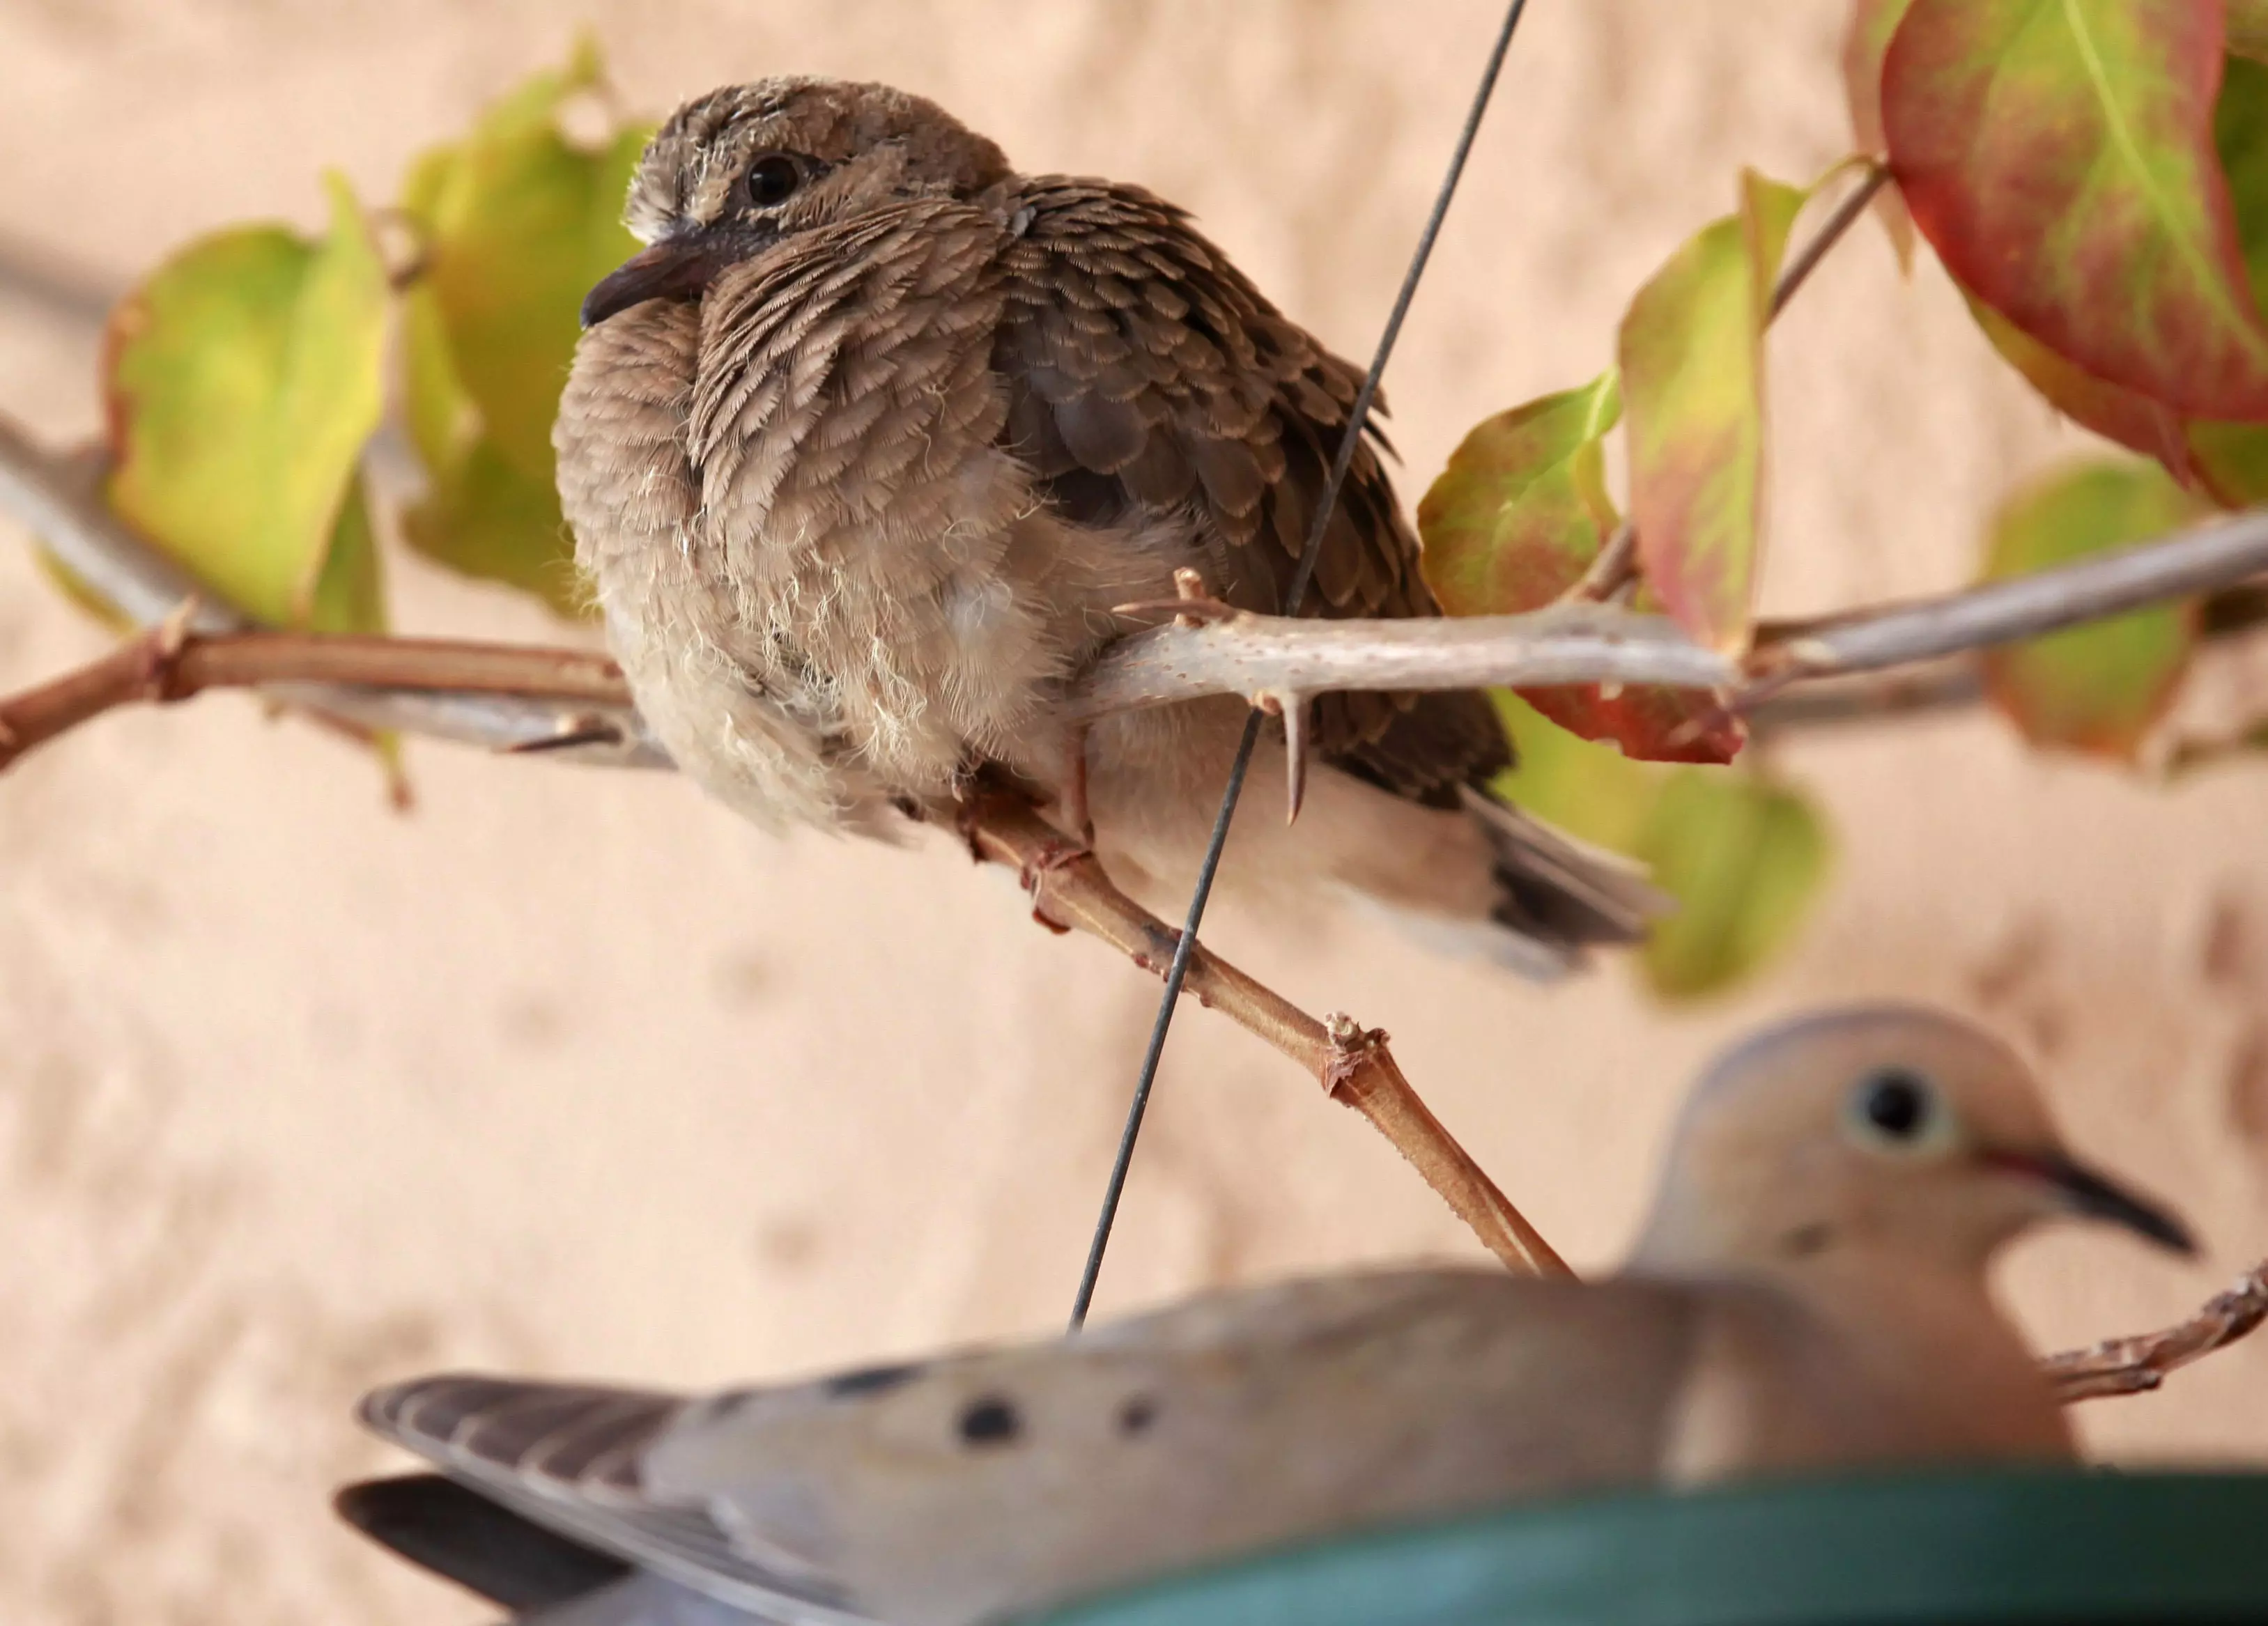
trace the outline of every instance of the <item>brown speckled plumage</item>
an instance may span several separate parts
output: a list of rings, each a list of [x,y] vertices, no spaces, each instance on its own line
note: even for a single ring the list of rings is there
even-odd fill
[[[940,804],[975,766],[991,762],[1059,797],[1071,789],[1078,737],[1049,715],[1055,695],[1104,643],[1133,629],[1111,607],[1171,596],[1174,570],[1194,564],[1219,597],[1251,610],[1281,610],[1359,376],[1278,312],[1172,206],[1130,185],[1014,173],[998,148],[929,104],[884,87],[784,78],[719,91],[686,106],[659,133],[634,180],[627,218],[653,246],[596,290],[556,430],[563,504],[640,704],[681,766],[758,822],[889,833],[896,806]],[[1633,935],[1645,894],[1628,874],[1486,802],[1479,789],[1511,760],[1502,727],[1481,695],[1322,696],[1310,730],[1320,768],[1300,828],[1245,839],[1240,881],[1331,880],[1540,973],[1561,967],[1587,942]],[[1138,892],[1186,884],[1239,724],[1233,701],[1108,719],[1084,741],[1089,803],[1104,859]],[[1438,614],[1375,444],[1364,444],[1331,519],[1304,614],[1381,616]]]

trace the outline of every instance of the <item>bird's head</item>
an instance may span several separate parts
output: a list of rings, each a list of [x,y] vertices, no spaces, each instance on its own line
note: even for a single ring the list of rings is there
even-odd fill
[[[806,77],[777,77],[717,90],[684,105],[661,127],[641,158],[630,186],[624,219],[646,248],[593,288],[581,310],[585,328],[646,299],[696,299],[719,272],[788,237],[863,214],[894,200],[932,195],[969,197],[994,185],[1011,173],[1003,152],[932,102],[886,86]]]
[[[1654,1212],[1636,1256],[1640,1266],[1692,1270],[1798,1268],[1856,1247],[1883,1249],[1919,1263],[1979,1273],[1996,1249],[2034,1225],[2066,1217],[2110,1221],[2177,1253],[2195,1251],[2189,1231],[2169,1210],[2076,1159],[2061,1143],[2031,1071],[2010,1048],[1971,1023],[1921,1007],[1880,1005],[1830,1011],[1772,1027],[1718,1059],[1694,1092],[1675,1136]]]

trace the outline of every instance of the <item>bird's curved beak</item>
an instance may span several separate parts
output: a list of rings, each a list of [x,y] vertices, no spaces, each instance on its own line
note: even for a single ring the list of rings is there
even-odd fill
[[[739,256],[733,246],[698,231],[662,239],[630,259],[592,288],[580,307],[581,326],[586,330],[633,306],[652,300],[697,301],[716,276]]]
[[[2100,1172],[2058,1151],[1989,1149],[1983,1154],[1989,1166],[2037,1181],[2051,1188],[2071,1213],[2119,1225],[2158,1246],[2183,1255],[2194,1255],[2199,1248],[2188,1225],[2164,1205],[2138,1194]]]

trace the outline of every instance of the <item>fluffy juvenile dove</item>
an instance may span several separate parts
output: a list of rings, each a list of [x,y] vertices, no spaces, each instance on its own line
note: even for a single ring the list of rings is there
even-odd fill
[[[645,717],[681,768],[760,825],[887,833],[902,810],[943,811],[972,771],[1003,773],[1056,804],[1067,830],[1092,822],[1103,861],[1127,889],[1158,902],[1186,894],[1246,712],[1234,698],[1117,716],[1083,733],[1058,715],[1064,687],[1106,642],[1146,623],[1113,607],[1174,598],[1176,568],[1197,568],[1215,597],[1255,612],[1281,609],[1360,375],[1280,313],[1174,207],[1131,185],[1014,173],[1000,150],[930,102],[880,85],[784,77],[719,90],[682,107],[658,132],[634,175],[625,218],[647,247],[594,288],[556,428],[560,495],[615,649]],[[1244,819],[1226,873],[1238,887],[1338,890],[1373,901],[1433,938],[1549,976],[1594,943],[1631,939],[1659,901],[1629,867],[1562,838],[1488,793],[1512,753],[1485,696],[1324,695],[1303,728],[1316,759],[1299,826]],[[1361,447],[1331,519],[1303,612],[1333,617],[1439,614],[1375,445]],[[1280,727],[1260,768],[1285,770]]]
[[[2073,1438],[2032,1359],[1987,1292],[1986,1265],[2003,1244],[2036,1223],[2073,1214],[2111,1220],[2175,1250],[2191,1246],[2177,1219],[2068,1156],[2022,1063],[1996,1040],[1960,1020],[1919,1009],[1867,1007],[1818,1016],[1771,1031],[1720,1060],[1699,1085],[1677,1133],[1651,1219],[1622,1275],[1594,1285],[1448,1268],[1331,1277],[1214,1295],[1064,1338],[697,1397],[470,1376],[436,1376],[370,1395],[364,1419],[447,1475],[379,1481],[343,1493],[342,1511],[377,1538],[547,1626],[867,1622],[961,1626],[1253,1549],[1524,1498],[1624,1484],[1690,1485],[1732,1476],[1917,1461],[2070,1459]]]

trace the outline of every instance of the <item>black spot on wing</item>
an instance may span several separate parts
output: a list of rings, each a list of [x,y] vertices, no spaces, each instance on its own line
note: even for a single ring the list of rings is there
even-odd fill
[[[1138,1436],[1146,1431],[1155,1421],[1158,1414],[1158,1405],[1153,1398],[1145,1394],[1128,1397],[1122,1404],[1116,1418],[1120,1432],[1130,1437]]]
[[[840,1373],[822,1380],[822,1392],[830,1398],[843,1399],[880,1394],[897,1388],[922,1374],[927,1368],[922,1362],[873,1365]]]
[[[995,1446],[1011,1444],[1022,1433],[1022,1420],[1016,1408],[1006,1399],[997,1396],[985,1396],[971,1402],[962,1411],[958,1421],[958,1431],[962,1442],[974,1446]]]

